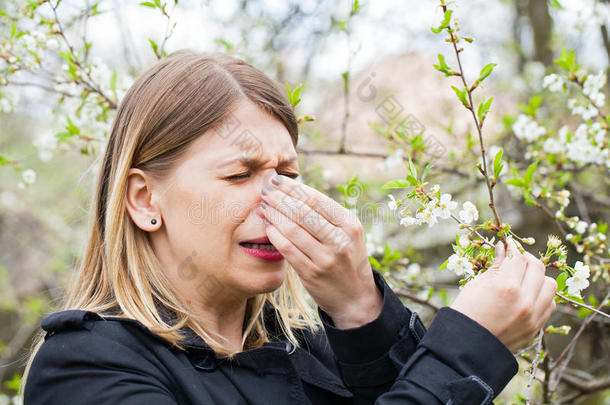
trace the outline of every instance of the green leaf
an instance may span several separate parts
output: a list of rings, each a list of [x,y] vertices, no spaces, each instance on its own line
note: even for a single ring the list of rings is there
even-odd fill
[[[539,107],[541,104],[542,100],[541,96],[531,96],[528,104],[521,104],[520,102],[519,106],[523,113],[524,113],[533,117],[537,116],[536,115],[536,112]]]
[[[226,51],[232,51],[234,47],[231,43],[226,40],[222,38],[217,38],[216,37],[215,42],[222,45],[226,48]]]
[[[445,74],[446,77],[452,76],[452,72],[450,67],[446,64],[444,56],[442,54],[438,54],[438,58],[439,62],[438,64],[433,65],[435,69]]]
[[[524,188],[523,191],[523,196],[526,204],[532,206],[536,206],[536,202],[534,198],[530,192],[527,188]]]
[[[494,63],[489,63],[481,70],[479,78],[478,77],[477,82],[481,83],[484,79],[488,77],[492,72],[494,67],[498,65]]]
[[[568,71],[572,71],[576,68],[574,50],[568,51],[566,47],[564,47],[561,52],[560,58],[554,62],[559,66]]]
[[[71,135],[76,135],[80,133],[80,129],[73,123],[69,117],[67,117],[68,125],[67,123],[66,128]]]
[[[6,157],[2,155],[0,155],[0,166],[4,166],[12,162],[11,161],[11,160]]]
[[[427,174],[430,168],[431,168],[435,165],[432,163],[428,163],[425,167],[422,174],[421,181],[422,182],[424,182]]]
[[[151,39],[149,39],[149,42],[156,56],[157,54],[158,56],[158,46],[155,41],[154,41]]]
[[[479,104],[477,111],[477,115],[480,122],[481,123],[484,121],[489,110],[494,97],[490,97],[489,99]]]
[[[16,373],[15,373],[11,379],[4,382],[4,386],[10,390],[19,391],[21,385],[22,379],[20,375]]]
[[[557,285],[557,291],[559,292],[563,291],[566,286],[566,280],[568,279],[569,275],[567,272],[563,272],[559,274],[556,279]]]
[[[439,34],[441,31],[449,26],[452,13],[452,10],[447,9],[445,12],[443,21],[441,23],[438,28],[431,28],[432,32]]]
[[[437,271],[442,270],[446,268],[448,263],[448,259],[446,260],[441,264],[437,270]]]
[[[397,179],[399,180],[393,180],[384,184],[381,188],[382,189],[402,188],[406,188],[410,186],[409,182],[401,179]]]
[[[155,4],[154,4],[150,2],[141,2],[140,5],[149,7],[154,8],[156,8]]]
[[[369,256],[368,258],[369,262],[374,268],[375,270],[379,270],[381,267],[381,266],[377,259],[372,256]]]
[[[117,75],[117,71],[115,70],[114,70],[112,75],[110,85],[110,89],[113,91],[111,92],[116,92]]]
[[[461,102],[466,108],[470,108],[466,97],[467,89],[461,90],[454,86],[451,86],[457,96]]]
[[[409,180],[409,177],[408,179],[409,176],[411,177],[416,180],[415,181],[417,184],[417,170],[415,166],[412,161],[411,156],[409,151],[407,151],[408,155],[408,161],[409,171],[409,175],[408,177],[407,175],[407,180]]]
[[[524,176],[523,180],[526,187],[529,187],[530,184],[534,173],[538,163],[538,161],[535,161],[535,162],[529,165]]]
[[[510,185],[517,187],[522,187],[524,186],[524,182],[522,178],[517,177],[513,177],[505,182],[505,184]]]
[[[289,101],[293,108],[301,102],[300,94],[303,84],[302,83],[298,84],[293,90],[287,82],[286,84],[287,94]]]
[[[497,179],[504,165],[502,161],[503,150],[501,148],[496,154],[494,158],[493,165],[494,178]]]

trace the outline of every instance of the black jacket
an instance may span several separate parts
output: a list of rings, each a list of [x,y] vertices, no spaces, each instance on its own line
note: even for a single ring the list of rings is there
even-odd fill
[[[518,371],[518,363],[510,351],[489,331],[463,314],[448,307],[441,309],[427,330],[416,313],[406,309],[378,271],[373,270],[376,284],[383,294],[382,312],[375,320],[356,328],[339,330],[325,311],[317,310],[325,327],[317,333],[304,332],[298,336],[304,347],[295,349],[276,328],[271,306],[264,307],[269,327],[275,334],[273,340],[260,347],[238,353],[233,362],[219,356],[193,331],[185,327],[187,352],[180,351],[136,320],[105,316],[90,311],[68,310],[54,313],[43,319],[41,326],[47,333],[43,344],[34,359],[26,382],[24,405],[79,404],[136,404],[140,405],[211,404],[315,404],[427,404],[489,404]]]

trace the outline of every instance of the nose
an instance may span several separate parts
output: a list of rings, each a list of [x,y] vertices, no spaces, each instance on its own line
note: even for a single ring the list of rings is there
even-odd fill
[[[277,174],[275,168],[270,168],[268,169],[264,169],[261,173],[260,180],[256,187],[256,190],[258,194],[255,201],[255,205],[254,209],[255,209],[258,216],[264,217],[258,209],[263,201],[262,195],[262,191],[264,188],[269,189],[271,188],[271,178]]]

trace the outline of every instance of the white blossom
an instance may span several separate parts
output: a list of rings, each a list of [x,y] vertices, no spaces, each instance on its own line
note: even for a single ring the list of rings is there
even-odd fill
[[[592,102],[593,103],[598,107],[603,107],[605,103],[605,94],[600,92],[596,92],[598,93],[594,93],[589,96]]]
[[[456,275],[461,276],[466,275],[470,276],[474,276],[473,266],[467,257],[461,256],[457,254],[453,254],[448,258],[447,267],[449,270],[453,271]]]
[[[400,225],[404,226],[417,225],[421,225],[422,223],[422,221],[421,220],[410,215],[408,215],[400,219]]]
[[[554,236],[553,234],[548,236],[547,246],[552,249],[556,249],[560,247],[562,243],[560,239],[555,235]]]
[[[390,199],[391,200],[387,203],[390,210],[394,211],[397,209],[398,205],[396,201],[394,196],[391,194],[387,195]]]
[[[46,41],[46,48],[53,51],[58,49],[59,48],[59,44],[57,40],[55,38],[51,38]]]
[[[451,201],[452,197],[449,193],[445,193],[441,195],[440,199],[437,204],[433,209],[433,213],[443,219],[449,218],[452,210],[454,210],[457,206],[457,202]]]
[[[386,158],[383,162],[377,164],[378,170],[388,170],[401,165],[403,162],[403,157],[404,151],[401,149],[396,149],[393,153]]]
[[[554,138],[548,137],[544,142],[542,146],[543,149],[546,153],[551,154],[558,154],[564,151],[564,144]]]
[[[589,283],[588,279],[590,275],[590,271],[589,266],[585,265],[580,261],[576,261],[574,268],[575,272],[572,277],[568,278],[566,281],[566,285],[568,288],[568,295],[576,296],[580,297],[581,291],[588,287]]]
[[[532,237],[522,238],[523,243],[528,244],[526,245],[531,245],[535,244],[535,238]]]
[[[419,275],[421,272],[421,266],[417,263],[410,263],[406,270],[408,276],[413,277]]]
[[[557,92],[563,89],[563,88],[565,81],[562,77],[558,75],[553,73],[548,75],[544,77],[543,82],[543,87],[547,88],[552,92]]]
[[[588,75],[583,85],[583,93],[590,96],[592,94],[599,92],[600,89],[603,88],[606,82],[606,76],[604,71],[600,71],[597,75],[591,75],[593,74]]]
[[[435,207],[429,208],[431,207],[427,207],[427,208],[421,211],[416,214],[416,218],[422,222],[419,223],[427,223],[429,227],[431,227],[438,222],[437,215],[435,215],[433,211]]]
[[[588,101],[584,103],[580,103],[575,99],[568,99],[568,106],[571,110],[574,115],[580,115],[584,120],[588,120],[598,115],[599,111],[590,103]]]
[[[383,227],[381,224],[375,223],[368,232],[365,233],[365,241],[368,255],[379,254],[383,253],[384,249],[383,242],[384,244],[384,236]]]
[[[560,205],[565,207],[565,206],[569,205],[570,200],[569,199],[569,198],[571,194],[569,190],[568,190],[565,189],[558,192],[558,201]]]
[[[49,161],[52,156],[52,151],[57,148],[57,139],[55,135],[49,132],[45,132],[40,136],[33,140],[33,145],[38,148],[38,155],[40,159],[45,162]]]
[[[588,226],[587,222],[583,221],[579,221],[574,228],[576,231],[577,232],[580,234],[584,233],[587,229]]]
[[[541,126],[528,115],[520,114],[515,123],[511,126],[515,134],[519,139],[524,140],[530,142],[534,141],[546,133],[546,129],[542,126]]]
[[[471,241],[470,240],[466,234],[461,234],[463,235],[460,235],[458,240],[458,244],[462,249],[466,249],[470,244]]]
[[[477,209],[475,205],[469,201],[463,202],[462,209],[458,214],[460,218],[464,223],[469,224],[478,219],[479,214]]]
[[[36,178],[36,172],[32,169],[26,169],[22,174],[23,181],[28,184],[32,184],[35,182]]]

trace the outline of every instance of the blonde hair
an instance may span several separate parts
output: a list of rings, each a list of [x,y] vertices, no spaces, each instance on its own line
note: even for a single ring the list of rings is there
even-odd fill
[[[126,198],[128,170],[135,166],[154,176],[162,176],[170,170],[189,144],[206,131],[224,123],[240,99],[247,98],[279,120],[287,129],[296,148],[298,137],[298,126],[293,110],[283,92],[262,72],[240,59],[221,54],[201,53],[184,49],[172,53],[149,68],[137,78],[125,95],[117,111],[100,168],[91,205],[88,229],[89,238],[76,275],[68,289],[63,309],[80,309],[103,313],[114,308],[120,309],[116,316],[136,319],[182,351],[180,328],[187,326],[204,339],[211,348],[221,355],[234,356],[234,352],[212,337],[193,320],[166,277],[144,231],[134,224],[126,210]],[[295,334],[296,329],[318,330],[320,324],[306,298],[305,290],[294,270],[289,266],[285,280],[276,291],[257,295],[247,301],[242,342],[243,348],[258,347],[270,340],[264,321],[264,306],[267,301],[273,306],[277,322],[289,341],[298,348],[299,342]],[[20,393],[23,397],[25,383],[33,358],[44,341],[45,332],[40,330],[26,366]],[[158,311],[155,300],[176,314],[176,322],[172,325],[165,323]]]

